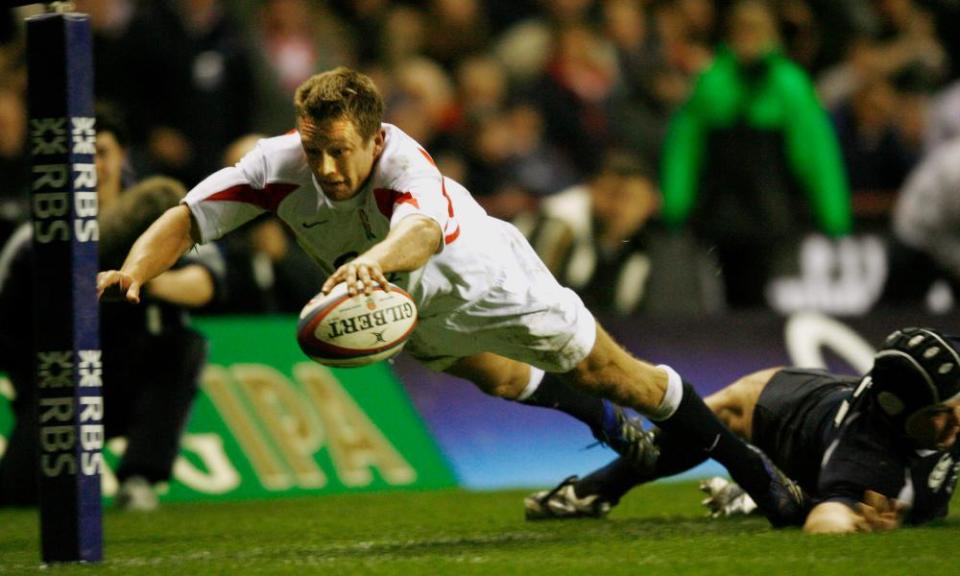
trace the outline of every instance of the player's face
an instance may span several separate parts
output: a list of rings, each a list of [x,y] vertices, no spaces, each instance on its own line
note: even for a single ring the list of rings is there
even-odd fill
[[[918,448],[940,450],[950,449],[956,443],[958,434],[960,430],[960,399],[922,410],[908,419],[905,427],[907,435],[913,440]]]
[[[317,123],[308,118],[298,118],[298,126],[302,145],[310,167],[325,195],[332,200],[346,200],[356,195],[371,173],[373,166],[383,149],[385,133],[381,130],[364,142],[352,120],[344,118],[329,120]]]

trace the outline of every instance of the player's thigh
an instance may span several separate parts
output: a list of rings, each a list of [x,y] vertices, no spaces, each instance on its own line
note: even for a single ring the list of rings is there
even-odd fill
[[[484,352],[460,358],[443,371],[447,373],[470,381],[487,394],[512,399],[518,397],[526,387],[530,380],[531,371],[529,365],[494,353]]]
[[[453,304],[441,314],[428,309],[422,314],[417,328],[407,344],[406,350],[429,368],[445,371],[458,360],[487,352],[533,366],[548,372],[562,373],[570,371],[590,353],[596,337],[596,324],[592,315],[575,292],[559,284],[519,232],[509,224],[501,223],[492,230],[504,256],[495,268],[491,263],[489,278],[470,278],[471,298]],[[441,307],[452,304],[438,298],[432,306]]]
[[[705,402],[723,423],[734,433],[748,441],[752,440],[752,428],[754,409],[763,390],[770,380],[781,368],[777,367],[763,370],[746,375],[719,391],[706,398]]]

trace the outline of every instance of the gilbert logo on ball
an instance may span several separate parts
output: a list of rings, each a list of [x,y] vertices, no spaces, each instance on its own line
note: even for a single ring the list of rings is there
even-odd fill
[[[378,287],[369,295],[360,294],[352,297],[348,295],[345,284],[341,283],[328,294],[319,294],[305,305],[301,312],[297,332],[298,343],[305,354],[321,364],[339,367],[356,367],[387,359],[399,353],[417,323],[417,310],[413,299],[403,290],[391,284],[389,293]]]

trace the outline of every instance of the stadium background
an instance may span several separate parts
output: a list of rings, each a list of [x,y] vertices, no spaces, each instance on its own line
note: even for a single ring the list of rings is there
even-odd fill
[[[506,218],[536,218],[540,203],[568,186],[591,178],[606,146],[627,147],[651,165],[658,165],[668,124],[723,36],[722,20],[732,2],[695,1],[509,1],[310,2],[306,0],[153,2],[94,0],[75,2],[79,10],[91,13],[97,37],[97,94],[125,112],[130,125],[130,173],[175,175],[189,184],[220,165],[228,144],[246,133],[278,134],[291,127],[290,92],[305,75],[342,63],[368,70],[386,91],[388,118],[421,140],[450,174],[465,181],[491,213]],[[840,240],[821,236],[811,223],[781,255],[782,265],[769,280],[766,300],[743,309],[725,305],[713,281],[691,292],[687,280],[702,272],[697,258],[654,259],[644,307],[623,317],[603,312],[613,331],[635,354],[674,365],[706,394],[750,369],[800,361],[788,352],[784,330],[793,313],[813,309],[839,316],[870,344],[901,323],[956,327],[953,300],[945,283],[902,312],[875,311],[886,279],[891,210],[911,168],[951,135],[950,110],[959,61],[957,3],[942,1],[825,2],[799,0],[774,3],[786,54],[811,76],[837,130],[851,193],[852,234]],[[425,446],[417,480],[427,487],[459,483],[469,488],[545,485],[608,460],[609,451],[583,448],[592,441],[583,427],[560,416],[484,397],[464,383],[425,372],[403,358],[393,367],[403,387],[381,374],[384,395],[394,393],[386,411],[357,378],[338,372],[346,391],[407,458]],[[4,11],[0,60],[0,212],[7,233],[26,217],[27,155],[21,22],[27,11]],[[305,299],[285,297],[302,286],[283,286],[278,280],[252,310],[237,302],[220,313],[293,313]],[[212,363],[251,363],[242,353],[220,357],[222,317],[201,321],[212,336]],[[682,250],[698,250],[687,230],[670,231],[654,217],[649,234],[662,240],[683,239]],[[276,357],[261,360],[288,374],[296,351],[277,343]],[[376,473],[360,489],[410,485],[402,474],[390,482]],[[238,330],[255,335],[269,319],[244,317]],[[422,418],[424,435],[403,440],[390,424],[416,428]],[[316,458],[324,444],[315,437],[301,447],[299,457]],[[322,466],[330,492],[345,487],[336,470]],[[215,419],[223,416],[209,404],[209,389],[195,411]],[[864,368],[841,360],[844,350],[827,357],[839,369]],[[409,407],[401,389],[415,409],[399,420],[393,411]],[[281,455],[286,467],[299,455]]]
[[[457,485],[469,489],[497,489],[549,485],[572,473],[582,474],[612,459],[612,453],[594,443],[585,427],[565,416],[484,396],[467,383],[428,371],[402,356],[393,366],[327,371],[307,362],[284,342],[295,326],[293,318],[245,318],[208,319],[198,324],[213,341],[210,363],[171,485],[163,495],[165,501],[205,499],[229,500],[324,493],[363,492],[394,489],[434,489]],[[783,319],[761,314],[681,322],[649,321],[639,330],[633,319],[607,318],[610,330],[632,350],[645,357],[657,357],[683,371],[705,396],[755,368],[780,365],[818,366],[853,374],[869,366],[874,342],[904,323],[952,325],[958,317],[889,313],[842,321],[815,313],[803,313]],[[0,443],[11,423],[3,398],[9,396],[10,388],[0,385]],[[712,461],[686,474],[683,479],[724,473],[722,469]],[[114,464],[123,440],[108,443],[108,462]],[[113,496],[117,483],[109,474],[105,482],[105,496]]]

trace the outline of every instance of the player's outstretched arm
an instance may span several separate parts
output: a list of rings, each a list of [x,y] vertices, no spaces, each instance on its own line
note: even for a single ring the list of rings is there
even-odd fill
[[[407,272],[420,268],[440,249],[442,240],[442,230],[437,222],[425,216],[413,215],[404,218],[392,227],[386,238],[356,258],[340,267],[327,279],[322,288],[323,293],[329,293],[338,283],[345,282],[351,296],[361,292],[368,294],[379,284],[386,290],[389,286],[385,275],[394,272]]]
[[[120,270],[110,270],[99,273],[97,279],[98,297],[102,298],[112,292],[131,302],[136,303],[140,302],[140,292],[142,285],[171,268],[184,253],[199,240],[199,232],[195,229],[189,209],[186,205],[179,205],[168,210],[147,229],[134,244]]]

